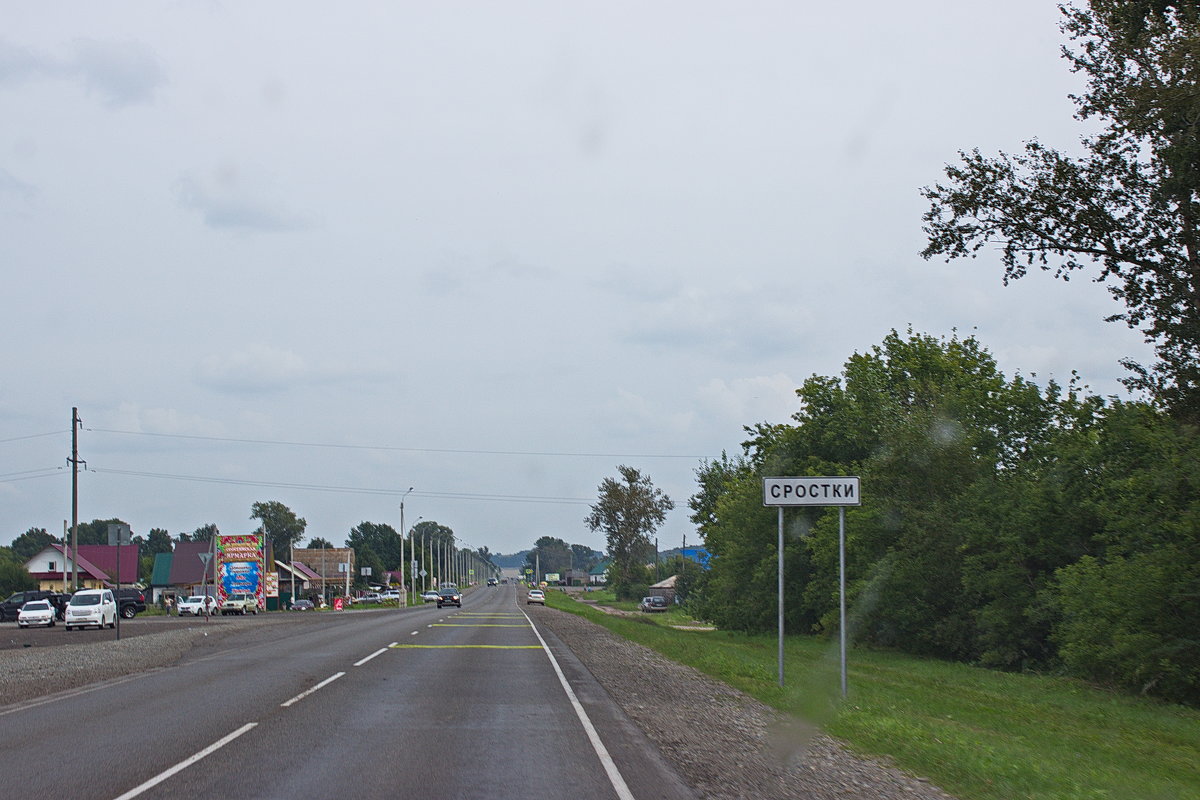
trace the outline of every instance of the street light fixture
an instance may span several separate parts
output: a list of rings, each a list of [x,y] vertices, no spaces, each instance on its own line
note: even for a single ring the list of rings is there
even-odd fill
[[[403,577],[405,572],[404,543],[405,534],[404,515],[404,501],[408,494],[412,492],[414,487],[410,487],[403,493],[400,505],[400,532],[401,541],[400,566],[401,584],[403,588]],[[398,602],[398,610],[402,607]],[[410,573],[410,581],[413,576]]]

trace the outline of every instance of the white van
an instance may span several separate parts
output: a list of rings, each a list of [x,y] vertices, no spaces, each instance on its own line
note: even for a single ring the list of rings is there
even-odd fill
[[[72,596],[66,608],[64,623],[67,631],[88,626],[105,627],[114,628],[116,623],[117,605],[112,589],[85,589],[77,592]]]

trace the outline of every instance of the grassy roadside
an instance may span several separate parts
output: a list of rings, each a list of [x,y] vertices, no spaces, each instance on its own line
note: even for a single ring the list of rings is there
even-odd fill
[[[776,637],[675,630],[673,615],[612,616],[555,591],[548,591],[548,605],[585,616],[619,634],[725,682],[782,711],[811,720],[859,752],[889,758],[902,769],[927,778],[963,800],[1159,800],[1200,800],[1200,711],[1108,693],[1071,680],[1041,676],[1015,675],[887,652],[852,648],[848,660],[849,699],[840,700],[837,644],[797,637],[785,641],[785,689],[777,687]]]

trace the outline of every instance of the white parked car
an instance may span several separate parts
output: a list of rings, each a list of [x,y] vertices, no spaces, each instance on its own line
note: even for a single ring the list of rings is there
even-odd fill
[[[424,602],[435,602],[440,598],[440,593],[435,590],[430,590],[423,592],[421,596]]]
[[[56,610],[48,600],[32,600],[26,602],[19,611],[17,619],[19,627],[42,626],[50,627],[55,625]]]
[[[117,606],[113,591],[109,589],[90,589],[76,592],[67,605],[64,622],[67,631],[87,626],[105,627],[114,628],[116,623]]]
[[[190,596],[179,600],[177,607],[177,613],[180,617],[186,614],[191,614],[197,616],[214,613],[216,606],[216,601],[214,597],[208,596]]]
[[[383,601],[399,601],[401,597],[401,592],[398,590],[389,590],[384,592],[380,596]]]

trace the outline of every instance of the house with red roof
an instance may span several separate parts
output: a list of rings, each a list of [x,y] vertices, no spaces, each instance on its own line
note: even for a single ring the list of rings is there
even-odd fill
[[[137,544],[121,545],[80,545],[75,553],[70,547],[55,543],[46,546],[25,563],[25,568],[38,583],[40,589],[74,591],[73,576],[76,565],[78,569],[78,588],[111,588],[118,586],[118,575],[121,587],[138,583],[139,549]]]

